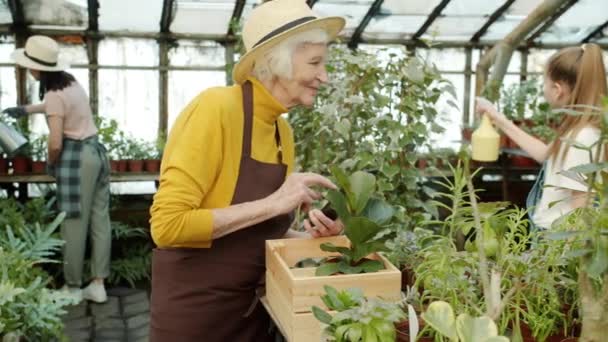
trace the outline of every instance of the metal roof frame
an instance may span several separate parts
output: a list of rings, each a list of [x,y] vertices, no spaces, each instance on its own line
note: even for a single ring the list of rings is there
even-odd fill
[[[357,47],[357,46],[361,40],[361,37],[365,29],[368,25],[371,20],[380,10],[384,0],[374,0],[365,16],[362,19],[360,23],[355,30],[352,35],[348,44],[349,47],[353,49]]]
[[[563,6],[558,10],[550,17],[535,31],[527,38],[527,43],[530,44],[532,43],[554,24],[556,20],[569,10],[572,6],[578,2],[578,0],[571,0]]]
[[[442,0],[434,9],[429,15],[426,21],[425,22],[412,37],[413,40],[418,40],[427,30],[432,24],[441,14],[444,8],[448,5],[451,0]]]
[[[471,39],[472,42],[478,42],[483,35],[485,34],[492,24],[493,24],[503,15],[516,0],[508,0],[492,13],[489,18],[483,26],[475,33]]]

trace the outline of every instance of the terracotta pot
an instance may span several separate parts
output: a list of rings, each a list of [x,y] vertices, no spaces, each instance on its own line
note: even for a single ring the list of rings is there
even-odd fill
[[[126,160],[119,160],[118,163],[118,172],[127,172],[128,166],[128,161]]]
[[[13,173],[19,175],[27,174],[29,171],[31,161],[28,157],[19,156],[15,157],[14,157],[12,161]]]
[[[461,132],[462,136],[462,138],[464,141],[468,141],[470,142],[472,138],[473,128],[469,127],[464,127],[466,128],[462,128]]]
[[[4,175],[8,173],[8,160],[4,158],[0,158],[0,175]]]
[[[160,167],[161,161],[156,159],[151,159],[153,160],[145,160],[144,163],[144,170],[148,172],[157,173],[160,171]]]
[[[516,167],[535,167],[539,165],[535,160],[529,157],[521,156],[517,155],[513,155],[509,158],[511,159],[511,164]]]
[[[37,174],[45,174],[46,172],[46,162],[44,161],[33,161],[31,165],[32,173]]]
[[[416,164],[417,168],[421,169],[425,169],[428,165],[428,161],[425,159],[418,159]]]
[[[120,172],[119,171],[119,161],[115,160],[110,160],[110,169],[112,173]]]
[[[142,160],[129,160],[128,163],[128,170],[131,172],[137,172],[135,173],[143,172],[144,161]]]
[[[409,320],[405,320],[401,322],[395,323],[396,331],[396,342],[410,342],[409,325]],[[422,331],[425,325],[423,318],[418,317],[419,327],[419,331]],[[420,337],[416,341],[429,342],[435,341],[433,338],[425,337]]]

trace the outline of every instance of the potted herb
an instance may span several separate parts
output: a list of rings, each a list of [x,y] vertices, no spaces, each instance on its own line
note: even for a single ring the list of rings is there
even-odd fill
[[[148,154],[146,151],[146,143],[138,139],[128,139],[126,147],[126,154],[128,162],[128,168],[127,166],[129,172],[143,172],[144,166],[144,160],[147,159]]]
[[[46,136],[40,136],[30,141],[30,146],[32,161],[31,167],[32,173],[37,174],[44,174],[46,171],[46,164],[47,144],[47,140]]]
[[[145,171],[149,172],[158,173],[160,170],[160,162],[163,153],[166,140],[164,136],[159,136],[154,146],[148,146],[148,158],[144,162],[144,167]]]
[[[313,306],[312,310],[315,317],[326,326],[324,332],[322,341],[331,341],[356,342],[363,341],[394,342],[396,338],[395,323],[403,319],[405,314],[399,305],[391,302],[386,302],[377,298],[366,298],[361,290],[356,288],[339,291],[330,286],[325,286],[325,294],[321,298],[328,309],[336,312],[333,316],[317,306]]]
[[[266,241],[266,291],[269,304],[289,338],[294,341],[307,341],[318,340],[320,331],[318,324],[311,316],[310,308],[314,305],[322,307],[324,303],[320,299],[326,284],[339,289],[357,287],[362,288],[370,297],[382,297],[387,300],[398,301],[400,297],[401,281],[401,273],[379,252],[388,250],[385,243],[392,235],[389,224],[394,214],[393,207],[384,202],[376,192],[376,178],[367,172],[356,172],[348,177],[340,168],[333,168],[332,171],[341,190],[330,191],[326,196],[345,226],[345,236],[315,239],[292,239],[272,240]],[[320,266],[315,267],[293,268],[299,261],[311,258],[321,258]]]

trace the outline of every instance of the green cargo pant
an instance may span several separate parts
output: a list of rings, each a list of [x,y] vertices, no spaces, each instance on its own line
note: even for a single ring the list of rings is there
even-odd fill
[[[81,212],[79,217],[66,219],[63,223],[61,229],[61,236],[65,241],[64,250],[64,276],[67,284],[72,287],[80,287],[82,283],[84,261],[87,239],[89,233],[92,246],[91,261],[91,269],[93,278],[108,278],[110,271],[111,237],[111,226],[109,213],[110,187],[108,179],[99,179],[102,163],[101,159],[93,147],[84,143],[80,156],[80,169],[79,173],[81,190],[80,199]]]

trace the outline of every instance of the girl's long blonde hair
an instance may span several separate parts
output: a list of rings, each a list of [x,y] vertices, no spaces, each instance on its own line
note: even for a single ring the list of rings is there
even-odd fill
[[[589,43],[578,47],[572,47],[561,49],[549,59],[546,69],[546,75],[551,81],[563,83],[571,89],[571,95],[568,108],[585,113],[581,115],[567,115],[557,130],[557,138],[551,145],[549,151],[549,158],[556,160],[562,144],[560,137],[568,137],[573,138],[586,126],[600,127],[600,115],[592,115],[595,109],[580,107],[585,106],[602,107],[602,99],[608,95],[608,89],[602,51],[598,45]],[[563,159],[570,146],[566,145],[560,159]],[[608,150],[605,146],[603,160],[608,160]]]

